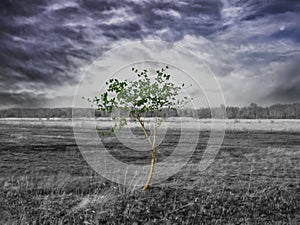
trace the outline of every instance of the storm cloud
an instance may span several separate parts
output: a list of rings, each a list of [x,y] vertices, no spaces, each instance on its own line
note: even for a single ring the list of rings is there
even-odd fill
[[[271,98],[274,101],[279,103],[282,102],[299,102],[300,100],[300,67],[299,65],[300,61],[300,57],[295,59],[295,60],[285,67],[279,70],[277,74],[274,78],[276,81],[274,86],[271,92],[268,96],[266,96],[267,99]]]
[[[220,79],[228,103],[246,104],[255,101],[267,104],[278,101],[298,101],[300,85],[288,85],[282,81],[289,80],[291,76],[294,84],[299,82],[299,67],[297,62],[299,58],[300,26],[300,2],[295,0],[284,1],[278,0],[269,1],[249,0],[231,1],[225,0],[173,1],[169,0],[161,1],[147,1],[127,0],[123,1],[85,0],[64,1],[54,0],[30,0],[22,1],[2,0],[0,4],[0,86],[1,90],[0,95],[1,107],[24,105],[29,106],[45,106],[55,98],[62,99],[71,99],[71,94],[65,95],[63,90],[65,86],[71,87],[76,85],[80,78],[83,68],[89,64],[97,57],[109,50],[116,43],[120,44],[124,41],[140,41],[150,39],[157,39],[176,43],[180,43],[197,53],[207,55],[206,60],[216,74]],[[274,78],[262,93],[258,92],[252,96],[253,100],[241,97],[237,87],[242,80],[249,82],[248,91],[261,84],[262,80]],[[280,65],[274,71],[273,64]]]

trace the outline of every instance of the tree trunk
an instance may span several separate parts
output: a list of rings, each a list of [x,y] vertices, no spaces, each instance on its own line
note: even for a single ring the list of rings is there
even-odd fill
[[[153,173],[154,165],[155,164],[156,150],[155,146],[156,142],[156,134],[157,124],[158,110],[156,110],[155,118],[154,129],[153,139],[152,146],[152,157],[150,169],[148,177],[146,182],[143,188],[143,190],[147,190],[149,187]]]
[[[152,157],[150,169],[148,177],[146,182],[143,188],[144,191],[148,189],[150,184],[153,173],[154,166],[155,162],[156,151],[155,147],[152,147]]]

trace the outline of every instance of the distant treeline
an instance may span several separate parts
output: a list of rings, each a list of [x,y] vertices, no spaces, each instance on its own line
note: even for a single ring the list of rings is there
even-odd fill
[[[217,118],[223,117],[222,111],[226,110],[227,118],[232,119],[300,119],[300,103],[288,104],[278,104],[266,107],[259,106],[253,102],[249,106],[241,107],[234,107],[230,106],[226,107],[223,105],[212,110],[208,108],[200,108],[195,110],[187,108],[188,109],[183,109],[178,112],[175,110],[165,109],[160,112],[159,115],[165,117],[174,117],[183,116],[188,117],[207,118],[211,118],[213,114]],[[0,110],[0,118],[7,118],[11,117],[20,118],[72,118],[72,108],[12,108]],[[80,109],[76,109],[76,115],[84,117],[91,114],[91,109],[82,108]],[[94,115],[97,117],[106,117],[111,116],[107,113],[96,110]],[[146,112],[141,116],[150,117],[154,116],[154,113]]]
[[[227,118],[248,119],[300,119],[300,103],[286,104],[277,104],[266,107],[259,106],[255,103],[251,103],[249,106],[245,107],[226,107],[226,110]]]

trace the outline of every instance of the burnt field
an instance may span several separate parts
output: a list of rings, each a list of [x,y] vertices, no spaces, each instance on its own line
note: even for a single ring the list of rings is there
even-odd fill
[[[92,170],[81,154],[76,144],[70,121],[50,122],[35,121],[34,123],[26,121],[0,121],[0,224],[300,224],[300,131],[287,129],[296,124],[276,121],[260,122],[255,125],[250,122],[244,127],[239,120],[232,123],[227,130],[221,148],[212,164],[204,171],[199,171],[197,166],[202,158],[210,133],[207,129],[201,130],[195,152],[180,172],[161,183],[153,185],[150,189],[144,192],[141,188],[124,186],[105,179]],[[146,165],[150,163],[151,157],[150,152],[136,152],[123,145],[115,136],[106,136],[101,139],[105,146],[115,158],[125,163]],[[170,155],[180,136],[180,131],[170,128],[159,147],[160,151],[157,156],[157,162],[162,161]],[[134,127],[135,134],[143,136],[142,132]]]

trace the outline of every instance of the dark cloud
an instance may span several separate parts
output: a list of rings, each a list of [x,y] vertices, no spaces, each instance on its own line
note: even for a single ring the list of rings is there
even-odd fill
[[[220,35],[223,31],[232,30],[232,27],[238,27],[233,36],[231,41],[238,41],[256,43],[270,41],[270,39],[285,39],[299,42],[299,37],[300,5],[300,1],[296,0],[289,0],[285,1],[277,0],[268,1],[260,0],[240,0],[236,1],[222,0],[223,4],[223,8],[221,12],[223,16],[224,25],[220,30]]]
[[[142,37],[142,33],[140,25],[134,22],[127,22],[129,23],[114,24],[116,25],[102,24],[97,26],[99,29],[104,30],[103,35],[104,36],[114,40],[119,40],[120,38],[129,39],[141,39]]]
[[[281,30],[274,32],[271,36],[272,38],[279,39],[288,39],[292,40],[296,42],[300,42],[300,27],[295,25],[293,26],[282,27]],[[299,18],[300,20],[300,15]]]
[[[2,15],[5,16],[30,16],[38,14],[47,4],[47,2],[42,0],[26,0],[26,2],[22,1],[4,0],[0,3],[1,8],[0,10]],[[26,7],[26,5],[29,6],[31,7]]]
[[[1,106],[0,108],[11,107],[15,106],[22,107],[42,107],[47,105],[47,96],[44,95],[46,94],[36,94],[32,92],[22,92],[18,93],[4,92],[0,92],[0,98]]]
[[[0,4],[0,88],[6,88],[3,102],[11,101],[19,104],[18,100],[19,94],[15,84],[18,83],[19,88],[27,89],[33,83],[37,83],[35,93],[42,87],[47,86],[48,88],[72,84],[76,84],[81,74],[80,68],[90,63],[94,59],[109,49],[115,42],[125,40],[142,40],[153,37],[168,41],[175,42],[181,40],[187,35],[198,37],[205,37],[212,41],[217,40],[219,36],[232,31],[231,28],[238,27],[233,33],[232,37],[225,40],[230,40],[233,44],[266,42],[270,39],[289,40],[299,43],[299,20],[300,2],[295,0],[284,1],[280,0],[266,1],[262,0],[238,1],[216,0],[169,1],[97,0],[68,0],[64,1],[56,0],[28,0],[24,1],[2,0]],[[247,56],[240,55],[240,62],[251,66],[251,58],[255,59],[252,64],[286,60],[282,54],[272,55],[265,53],[250,52]],[[266,23],[270,24],[282,22],[288,23],[284,29],[273,30],[269,33],[257,26],[257,30],[262,29],[260,32],[248,31],[242,28],[245,24],[254,21],[252,27],[256,26],[255,22],[267,17]],[[24,94],[22,98],[28,98],[28,104],[34,104],[37,98],[31,94]],[[227,70],[215,68],[216,71],[221,70],[227,75],[232,69]],[[225,5],[228,10],[224,14]]]
[[[2,73],[6,71],[10,71],[10,73],[2,74],[2,76],[9,76],[9,79],[19,81],[28,81],[41,82],[50,85],[56,85],[77,80],[76,69],[86,62],[90,61],[91,59],[102,46],[93,46],[93,40],[101,31],[92,31],[93,27],[87,27],[82,21],[88,19],[91,13],[85,10],[78,4],[51,1],[47,4],[43,1],[5,1],[1,3],[2,7],[1,22],[0,57]],[[102,18],[94,16],[95,20]],[[75,23],[75,26],[69,24]]]
[[[26,82],[39,82],[51,85],[58,85],[67,82],[77,81],[77,69],[85,63],[89,62],[95,57],[100,55],[102,51],[108,48],[111,42],[123,39],[141,39],[154,33],[158,30],[166,28],[177,31],[173,38],[178,40],[186,33],[191,33],[203,35],[211,34],[217,27],[214,22],[220,17],[218,13],[221,5],[218,1],[205,0],[198,2],[190,2],[181,5],[175,2],[152,2],[136,3],[128,1],[97,1],[93,0],[79,1],[40,1],[36,0],[18,1],[5,0],[0,3],[1,7],[0,56],[2,76],[8,76],[10,80]],[[122,21],[108,22],[118,17],[118,13],[123,10]],[[166,39],[172,39],[170,34]],[[177,13],[178,17],[171,14]],[[130,20],[130,16],[136,17]],[[200,16],[206,16],[205,20]]]
[[[172,1],[166,2],[158,2],[154,4],[150,2],[145,2],[145,4],[135,5],[133,7],[133,12],[137,15],[139,19],[142,23],[147,29],[147,31],[152,33],[157,30],[168,28],[175,31],[181,31],[181,39],[184,34],[192,34],[204,36],[211,34],[216,31],[219,27],[219,23],[221,19],[220,12],[222,5],[220,1],[212,0],[204,0],[202,1],[191,1],[181,2],[181,4]]]
[[[278,0],[267,1],[263,0],[240,0],[242,1],[237,1],[236,6],[239,6],[245,8],[244,15],[242,15],[242,20],[254,20],[263,17],[271,15],[282,14],[289,12],[299,12],[300,8],[300,2],[297,0],[284,0],[286,1]]]
[[[30,91],[19,91],[17,92],[0,92],[0,109],[14,107],[22,107],[26,108],[35,107],[68,107],[72,105],[73,100],[73,96],[50,96],[46,93],[37,93]]]
[[[294,62],[287,65],[272,78],[276,81],[276,85],[275,86],[269,95],[266,96],[265,99],[271,99],[275,102],[289,102],[287,103],[296,102],[294,101],[299,102],[300,100],[300,67],[299,65],[300,61],[300,57],[297,58],[292,61]]]

